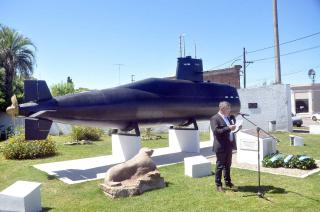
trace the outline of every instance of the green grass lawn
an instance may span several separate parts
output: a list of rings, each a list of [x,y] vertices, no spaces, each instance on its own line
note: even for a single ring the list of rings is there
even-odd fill
[[[281,153],[290,154],[305,154],[314,158],[315,159],[320,160],[320,135],[314,135],[306,134],[277,132],[273,134],[281,141],[278,144],[277,148]],[[290,146],[290,142],[289,135],[296,135],[304,138],[304,140],[305,146],[299,146],[301,147],[294,146]]]
[[[159,168],[161,173],[168,185],[166,188],[158,190],[147,192],[140,196],[112,200],[106,197],[98,186],[103,180],[94,181],[72,185],[68,185],[32,167],[35,164],[111,154],[111,142],[110,137],[105,136],[102,141],[95,142],[91,145],[85,145],[67,146],[62,144],[66,141],[70,141],[70,137],[53,137],[57,142],[59,154],[51,158],[17,161],[0,159],[0,191],[18,180],[24,180],[37,181],[42,183],[41,193],[43,210],[58,211],[209,211],[218,210],[229,211],[233,210],[242,211],[260,211],[264,210],[273,211],[320,211],[320,177],[318,173],[304,179],[261,173],[261,183],[266,193],[267,200],[253,196],[245,197],[257,193],[257,172],[232,168],[232,177],[234,182],[239,188],[239,192],[228,191],[224,194],[215,192],[214,176],[194,179],[184,176],[184,170],[183,163]],[[320,136],[301,135],[305,138],[306,147],[289,147],[288,133],[276,133],[275,135],[281,139],[278,148],[280,152],[298,154],[304,153],[320,160]],[[157,141],[143,141],[141,145],[153,148],[168,146],[167,136]],[[208,134],[203,134],[200,139],[208,141]]]

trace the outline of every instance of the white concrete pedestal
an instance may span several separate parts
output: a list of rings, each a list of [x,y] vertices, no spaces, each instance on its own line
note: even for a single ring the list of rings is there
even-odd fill
[[[293,146],[304,146],[304,138],[297,136],[293,135],[289,135],[290,139],[290,145]]]
[[[185,174],[187,176],[189,176],[195,178],[207,176],[211,175],[211,163],[208,159],[201,155],[200,156],[196,156],[184,158]]]
[[[197,130],[173,129],[169,129],[169,147],[175,151],[191,152],[195,152],[199,153],[200,151],[200,145],[199,140],[200,142],[199,135],[199,131]]]
[[[40,183],[24,181],[18,181],[13,184],[1,192],[0,193],[0,211],[8,211],[31,212],[37,212],[42,210],[41,205],[40,187],[41,185]]]
[[[250,129],[252,130],[244,130],[237,133],[237,162],[240,163],[257,164],[258,160],[258,142],[255,129]],[[260,146],[260,162],[262,161],[265,156],[276,152],[276,141],[272,138],[260,131],[260,136],[259,140]]]
[[[112,155],[116,162],[123,162],[128,160],[134,157],[139,151],[141,147],[141,140],[140,136],[121,135],[117,134],[112,134]]]

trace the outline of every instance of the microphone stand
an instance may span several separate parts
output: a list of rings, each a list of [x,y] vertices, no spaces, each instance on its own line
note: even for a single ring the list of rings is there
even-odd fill
[[[279,139],[275,138],[274,136],[262,129],[256,124],[247,118],[246,119],[245,114],[240,114],[242,113],[238,114],[241,115],[243,119],[244,119],[250,123],[254,126],[256,127],[257,136],[258,148],[258,189],[257,196],[260,198],[264,198],[264,193],[261,189],[261,181],[260,162],[260,140],[259,142],[260,136],[260,131],[261,131],[268,135],[274,139],[278,142],[280,142]]]

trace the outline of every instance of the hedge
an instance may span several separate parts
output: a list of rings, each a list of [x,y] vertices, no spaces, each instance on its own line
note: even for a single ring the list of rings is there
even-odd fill
[[[105,132],[101,129],[97,128],[86,127],[78,126],[73,126],[72,128],[72,132],[71,134],[72,138],[76,141],[87,140],[92,141],[96,141],[101,140],[101,138],[104,133]]]
[[[10,138],[9,139],[3,146],[2,152],[4,157],[7,159],[19,159],[17,160],[26,159],[33,159],[51,156],[55,155],[57,151],[57,149],[54,141],[49,137],[45,140],[26,141],[25,138],[24,134],[19,134],[21,135],[16,135]]]

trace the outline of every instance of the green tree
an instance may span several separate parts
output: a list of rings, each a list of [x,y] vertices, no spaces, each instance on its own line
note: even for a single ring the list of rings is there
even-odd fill
[[[68,76],[66,84],[65,82],[58,83],[51,86],[51,90],[52,96],[60,96],[68,94],[78,93],[82,92],[91,91],[90,89],[81,87],[79,88],[75,88],[74,84],[71,78]]]
[[[51,90],[52,96],[60,96],[72,93],[75,93],[74,84],[69,82],[70,83],[66,82],[68,83],[60,82],[62,83],[54,84],[55,85],[51,86]]]
[[[14,92],[14,82],[15,78],[19,75],[20,79],[28,79],[33,73],[33,67],[35,63],[35,52],[36,48],[29,38],[25,37],[15,30],[5,26],[0,25],[0,68],[4,69],[3,93],[6,106],[10,105],[10,99]]]
[[[20,76],[17,76],[13,81],[13,92],[16,96],[18,100],[18,102],[22,102],[24,95],[24,78]],[[0,68],[0,111],[5,111],[7,107],[10,102],[8,102],[5,100],[4,87],[4,80],[5,72],[3,68]]]
[[[0,109],[3,111],[4,110],[6,105],[5,100],[4,91],[3,86],[4,88],[4,69],[2,68],[0,68]]]

